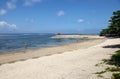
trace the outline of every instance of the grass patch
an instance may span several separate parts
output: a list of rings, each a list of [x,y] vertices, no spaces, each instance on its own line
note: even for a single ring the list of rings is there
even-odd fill
[[[120,79],[120,73],[114,73],[113,72],[112,77],[111,79]]]
[[[119,50],[115,52],[116,53],[111,56],[111,60],[109,61],[114,62],[115,65],[120,66],[120,50]]]
[[[116,72],[120,71],[120,68],[118,67],[109,67],[105,69],[107,71]]]
[[[94,65],[97,66],[99,66],[105,63],[103,62],[99,63]]]
[[[101,71],[99,72],[94,73],[96,74],[102,74],[106,72],[107,71]]]
[[[94,65],[97,66],[99,66],[99,64]]]
[[[120,50],[117,51],[113,54],[109,60],[104,59],[103,61],[105,61],[103,62],[107,64],[114,65],[117,67],[107,67],[104,71],[96,72],[95,74],[101,75],[102,74],[106,72],[110,72],[108,71],[112,72],[116,72],[117,73],[113,73],[111,79],[120,79]],[[101,66],[99,65],[104,64],[102,63],[99,63],[94,66]]]
[[[103,78],[104,78],[104,76],[100,74],[99,73],[98,77]]]

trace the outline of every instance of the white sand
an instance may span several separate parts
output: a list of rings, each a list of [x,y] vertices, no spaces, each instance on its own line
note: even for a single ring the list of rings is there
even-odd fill
[[[111,54],[115,51],[119,49],[120,48],[103,48],[103,46],[109,45],[120,44],[120,38],[118,39],[109,39],[102,43],[98,45],[93,46],[88,48],[76,50],[69,52],[65,52],[61,54],[56,54],[49,56],[45,56],[35,59],[30,59],[25,61],[21,61],[10,64],[5,64],[0,66],[0,79],[103,79],[107,78],[109,79],[111,74],[109,73],[104,74],[104,77],[106,78],[100,78],[95,74],[94,74],[95,72],[103,70],[106,67],[104,66],[100,67],[96,67],[95,64],[100,63],[102,59],[105,59],[110,57],[110,53]]]
[[[19,61],[23,60],[21,61],[32,58],[36,58],[44,56],[46,56],[54,54],[59,54],[67,51],[71,51],[83,48],[87,48],[94,45],[101,43],[107,39],[104,38],[102,39],[97,39],[83,40],[78,40],[76,43],[70,44],[59,46],[50,47],[39,49],[40,48],[35,49],[31,49],[30,51],[30,49],[19,51],[11,52],[4,54],[0,54],[0,64],[11,63],[18,61]]]
[[[95,38],[105,38],[97,35],[56,35],[50,38],[90,38],[88,39]]]

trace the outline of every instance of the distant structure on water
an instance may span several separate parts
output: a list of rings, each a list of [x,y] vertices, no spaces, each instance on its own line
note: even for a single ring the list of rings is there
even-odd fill
[[[77,33],[73,33],[76,35],[80,34],[76,32]]]
[[[59,32],[58,31],[57,35],[61,35],[63,33]]]

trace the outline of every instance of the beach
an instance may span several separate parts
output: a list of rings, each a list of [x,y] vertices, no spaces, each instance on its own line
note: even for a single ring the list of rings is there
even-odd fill
[[[68,44],[64,45],[60,45],[49,47],[44,48],[40,49],[42,48],[31,49],[27,49],[19,51],[14,51],[9,53],[9,52],[4,54],[0,54],[0,64],[8,63],[12,63],[18,61],[23,61],[27,59],[34,58],[38,58],[44,56],[48,56],[54,54],[59,54],[67,51],[71,51],[76,50],[81,48],[81,49],[90,47],[91,46],[98,44],[106,40],[105,38],[94,35],[93,36],[91,35],[58,35],[60,36],[56,35],[53,39],[58,39],[60,38],[61,40],[61,36],[63,38],[72,38],[70,37],[75,38],[79,40],[75,43]],[[88,39],[87,40],[85,39],[84,41],[84,37]],[[95,38],[91,38],[91,36],[93,37]],[[83,39],[82,41],[81,39],[82,37]],[[79,39],[80,38],[80,41]]]
[[[1,66],[0,67],[0,79],[109,79],[111,78],[111,74],[110,72],[103,74],[103,77],[98,77],[95,73],[99,71],[103,70],[109,65],[105,65],[105,64],[99,67],[96,67],[95,65],[102,62],[103,59],[109,59],[112,53],[113,54],[116,50],[120,49],[120,48],[112,48],[111,45],[116,45],[120,44],[120,38],[116,38],[112,39],[108,38],[100,38],[98,39],[94,39],[78,43],[59,46],[48,48],[41,49],[29,50],[24,51],[21,53],[6,54],[0,55],[0,62]]]

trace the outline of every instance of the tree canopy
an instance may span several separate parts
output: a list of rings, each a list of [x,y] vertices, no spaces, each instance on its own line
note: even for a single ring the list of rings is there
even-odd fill
[[[119,11],[113,12],[113,16],[110,18],[109,23],[110,23],[108,27],[109,28],[104,29],[100,32],[100,36],[105,36],[116,37],[120,37],[120,10],[117,10]]]

